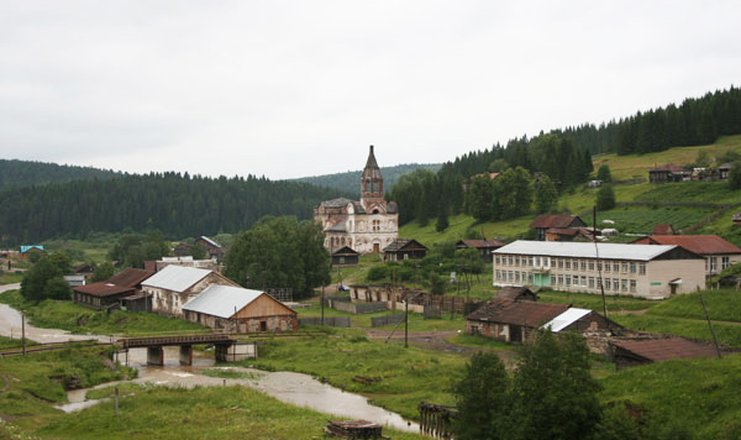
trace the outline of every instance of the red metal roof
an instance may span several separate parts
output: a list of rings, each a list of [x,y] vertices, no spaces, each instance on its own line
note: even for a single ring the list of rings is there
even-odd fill
[[[578,216],[572,215],[540,215],[534,219],[530,226],[531,228],[538,229],[558,228],[581,227],[587,226]]]
[[[709,345],[703,344],[678,337],[671,337],[667,338],[661,338],[630,340],[612,340],[611,344],[638,356],[655,362],[678,358],[708,357],[717,355],[714,348]]]
[[[653,235],[636,241],[638,243],[656,244],[665,245],[678,245],[694,253],[701,255],[728,254],[741,254],[741,248],[716,235]]]
[[[532,301],[518,301],[507,298],[496,298],[467,316],[468,320],[484,321],[518,325],[534,328],[538,327],[544,323],[548,322],[569,309],[569,305],[548,303],[539,303]]]

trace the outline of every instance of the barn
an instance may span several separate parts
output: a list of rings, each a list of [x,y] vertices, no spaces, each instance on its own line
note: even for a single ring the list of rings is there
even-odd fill
[[[234,333],[275,332],[291,332],[297,330],[298,326],[297,313],[286,305],[264,292],[237,287],[218,285],[211,285],[198,295],[187,302],[182,308],[185,319],[194,322],[216,329]]]

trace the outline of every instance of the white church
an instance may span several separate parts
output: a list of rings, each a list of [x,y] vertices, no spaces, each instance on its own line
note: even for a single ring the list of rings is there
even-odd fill
[[[345,198],[339,198],[321,202],[314,210],[314,220],[321,223],[325,236],[324,246],[332,253],[346,246],[361,254],[365,254],[373,252],[378,253],[391,243],[398,238],[398,208],[395,202],[385,202],[383,180],[374,153],[374,149],[371,144],[369,155],[361,177],[361,194],[360,201],[356,201]]]

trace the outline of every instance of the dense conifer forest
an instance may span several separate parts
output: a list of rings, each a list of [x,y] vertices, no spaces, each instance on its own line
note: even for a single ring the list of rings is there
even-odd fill
[[[96,178],[100,180],[110,179],[121,176],[121,173],[89,167],[74,166],[30,161],[12,160],[0,159],[0,190],[11,188],[16,188],[34,185],[41,185],[51,183],[56,183],[67,182],[75,180],[83,180]]]
[[[82,237],[91,232],[117,232],[127,229],[138,231],[156,229],[163,231],[167,237],[172,238],[239,231],[248,228],[264,215],[291,215],[304,219],[312,216],[312,208],[322,200],[339,196],[337,191],[298,182],[271,181],[263,177],[229,178],[223,177],[215,179],[169,172],[144,175],[132,175],[110,180],[86,180],[9,190],[0,193],[0,236],[6,245],[24,242],[35,242],[64,235]]]
[[[665,107],[637,113],[629,117],[595,126],[588,124],[549,131],[529,139],[525,136],[508,141],[505,146],[498,143],[488,149],[473,151],[444,164],[437,173],[422,170],[402,177],[388,195],[400,205],[400,224],[415,220],[423,225],[435,218],[444,225],[444,216],[466,212],[481,220],[494,218],[490,215],[476,215],[476,194],[467,194],[475,176],[502,172],[519,167],[530,172],[531,186],[539,182],[538,175],[547,175],[559,192],[585,182],[593,171],[591,156],[598,153],[639,154],[664,150],[670,147],[711,144],[722,135],[741,134],[741,89],[732,86],[727,90],[717,91],[698,98],[687,98],[679,106],[672,104]],[[495,194],[506,196],[513,191],[510,184],[507,188],[496,188],[501,184],[496,184],[489,190],[491,196],[484,194],[485,203],[497,207],[497,219],[512,218],[518,210],[518,200],[500,203]],[[513,187],[526,193],[525,188]]]
[[[321,186],[337,189],[343,191],[348,191],[357,199],[360,194],[360,181],[362,170],[358,170],[317,176],[303,177],[295,180]],[[401,176],[405,175],[420,169],[425,169],[435,172],[440,169],[441,164],[418,164],[405,164],[387,167],[381,167],[381,173],[384,179],[384,186],[387,191],[392,189]]]

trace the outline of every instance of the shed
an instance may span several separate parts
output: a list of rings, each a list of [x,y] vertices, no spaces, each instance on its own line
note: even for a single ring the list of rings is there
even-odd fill
[[[190,299],[182,308],[185,319],[216,329],[237,333],[268,332],[280,332],[295,331],[298,327],[297,313],[287,306],[264,292],[231,286],[211,285],[198,295]]]
[[[505,245],[504,242],[497,240],[476,240],[471,239],[467,240],[460,240],[455,244],[456,249],[476,249],[479,253],[482,259],[487,262],[491,262],[493,251]]]
[[[168,265],[142,283],[142,289],[151,296],[152,304],[152,311],[164,314],[178,316],[182,315],[182,306],[195,296],[199,294],[209,286],[213,284],[238,287],[237,284],[220,274],[212,270],[174,265]]]
[[[73,300],[77,303],[97,309],[101,309],[119,305],[119,299],[136,294],[141,286],[142,281],[151,276],[152,272],[143,269],[131,268],[127,268],[104,281],[75,287],[73,289]]]
[[[532,301],[522,301],[498,297],[482,306],[466,317],[466,326],[468,334],[478,334],[507,342],[523,342],[529,338],[531,332],[545,323],[549,322],[568,309],[568,305],[561,304],[539,303]]]
[[[206,236],[201,236],[195,240],[195,245],[201,245],[206,251],[210,258],[221,259],[225,253],[223,246],[212,239]]]
[[[428,249],[424,245],[413,239],[407,239],[399,238],[395,240],[384,249],[384,261],[401,261],[411,259],[420,259],[425,257]]]
[[[537,295],[530,288],[524,287],[506,286],[499,290],[496,294],[496,298],[507,298],[513,300],[522,300],[537,301]]]
[[[345,246],[333,252],[331,256],[332,261],[332,265],[339,266],[348,266],[357,265],[359,262],[359,258],[360,254],[348,246]]]
[[[611,355],[616,365],[620,368],[673,359],[682,358],[713,357],[717,355],[716,350],[708,344],[693,341],[679,337],[649,337],[637,339],[617,339],[610,341],[610,347]]]

